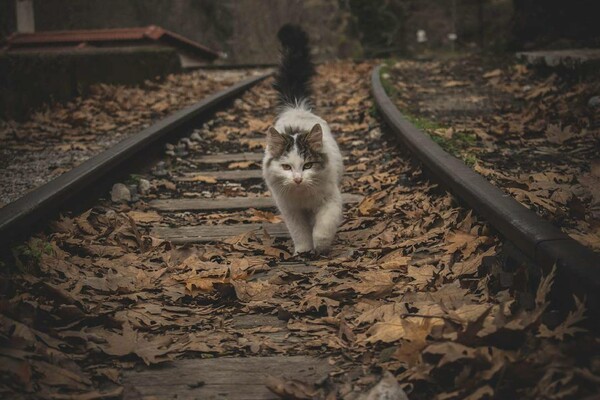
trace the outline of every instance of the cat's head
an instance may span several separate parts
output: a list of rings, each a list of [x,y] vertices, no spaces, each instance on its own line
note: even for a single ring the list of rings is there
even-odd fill
[[[271,126],[267,134],[267,168],[270,174],[278,179],[282,185],[296,187],[311,187],[319,182],[320,175],[326,166],[327,157],[323,150],[323,133],[321,125],[315,124],[309,132],[291,128],[286,128],[284,132],[280,132]]]

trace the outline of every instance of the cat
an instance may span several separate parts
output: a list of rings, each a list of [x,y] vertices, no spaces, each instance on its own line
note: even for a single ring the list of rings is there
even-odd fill
[[[278,33],[278,37],[281,44],[281,62],[275,77],[274,87],[279,94],[279,112],[274,125],[268,129],[262,168],[264,180],[282,216],[294,243],[294,254],[313,252],[318,254],[325,253],[330,249],[343,216],[342,200],[340,188],[343,171],[342,155],[326,121],[312,112],[310,81],[315,74],[315,68],[311,59],[307,35],[299,26],[287,24],[282,27]]]

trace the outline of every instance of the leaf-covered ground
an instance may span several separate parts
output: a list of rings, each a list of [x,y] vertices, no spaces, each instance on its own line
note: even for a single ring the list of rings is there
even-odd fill
[[[82,214],[65,216],[15,251],[2,276],[0,340],[0,395],[5,398],[101,398],[121,396],[123,370],[185,358],[299,355],[322,357],[335,371],[319,382],[289,382],[277,376],[267,382],[273,391],[286,398],[356,399],[378,381],[383,371],[390,371],[411,399],[578,398],[597,392],[600,379],[599,339],[580,325],[586,319],[584,299],[576,299],[569,315],[559,319],[546,318],[553,273],[538,281],[528,279],[528,269],[501,256],[501,243],[490,227],[438,186],[427,180],[420,168],[385,135],[375,114],[367,83],[372,64],[343,62],[321,65],[315,84],[317,110],[329,121],[346,156],[345,192],[366,196],[360,204],[348,208],[335,245],[330,255],[308,260],[290,256],[291,242],[254,231],[218,243],[175,245],[150,235],[151,226],[229,225],[253,222],[281,222],[273,212],[250,209],[237,212],[201,213],[159,213],[148,205],[155,198],[212,198],[269,196],[261,182],[221,183],[203,175],[196,157],[209,152],[261,151],[263,133],[274,118],[275,96],[268,81],[253,89],[197,131],[203,140],[184,140],[185,150],[164,159],[164,166],[145,176],[151,183],[149,192],[133,203],[121,204],[105,200]],[[211,168],[215,170],[257,168],[251,161]],[[177,179],[187,173],[196,177],[191,181]]]
[[[224,88],[256,71],[243,70],[233,71],[197,71],[190,73],[169,75],[162,81],[147,81],[139,87],[99,84],[92,87],[89,94],[64,104],[49,105],[38,110],[23,122],[0,120],[0,207],[19,198],[28,191],[51,180],[130,135],[138,132],[160,118],[196,102],[209,94]]]
[[[473,56],[454,60],[424,62],[402,61],[389,63],[387,71],[388,88],[392,90],[399,108],[411,118],[415,124],[426,130],[446,149],[462,158],[476,170],[519,201],[561,228],[572,237],[595,251],[600,251],[600,107],[588,104],[591,97],[600,95],[600,80],[594,75],[547,73],[537,73],[523,65],[505,61],[497,63]]]

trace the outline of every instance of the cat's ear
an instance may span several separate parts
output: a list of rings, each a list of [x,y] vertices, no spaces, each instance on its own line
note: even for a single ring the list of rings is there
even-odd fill
[[[321,151],[323,146],[323,133],[322,128],[320,124],[315,124],[312,128],[307,136],[307,142],[311,149],[315,151]]]
[[[274,157],[278,157],[282,155],[285,149],[286,141],[285,139],[274,127],[270,127],[267,133],[267,144],[270,154]]]

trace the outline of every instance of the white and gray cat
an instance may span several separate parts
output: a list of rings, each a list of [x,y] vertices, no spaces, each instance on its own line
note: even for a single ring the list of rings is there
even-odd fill
[[[301,28],[293,25],[286,25],[277,33],[282,45],[282,57],[274,86],[279,93],[280,101],[280,112],[273,126],[267,132],[267,144],[263,161],[263,177],[281,213],[293,240],[295,253],[311,252],[322,253],[329,250],[342,219],[342,201],[340,187],[343,170],[342,155],[327,123],[312,112],[310,104],[310,81],[315,72],[314,66],[311,61],[307,35]]]

